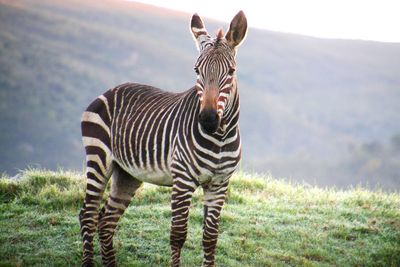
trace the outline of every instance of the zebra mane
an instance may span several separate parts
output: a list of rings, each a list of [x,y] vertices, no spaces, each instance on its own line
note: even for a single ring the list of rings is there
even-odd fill
[[[222,40],[224,37],[224,33],[222,28],[219,28],[216,35],[217,39],[217,41]]]

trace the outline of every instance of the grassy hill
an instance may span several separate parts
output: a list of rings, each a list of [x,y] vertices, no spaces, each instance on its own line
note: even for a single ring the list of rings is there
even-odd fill
[[[268,177],[239,173],[232,178],[226,205],[222,214],[221,231],[217,252],[217,263],[222,266],[400,266],[400,195],[396,193],[371,192],[360,188],[345,191],[330,189],[320,189],[303,185],[290,184]],[[83,200],[84,179],[80,173],[62,171],[56,172],[31,169],[21,173],[19,180],[0,178],[0,266],[78,266],[80,262],[81,245],[79,233],[78,213]],[[137,194],[121,221],[115,240],[120,266],[169,266],[170,188],[145,185]],[[183,266],[197,266],[201,265],[202,193],[196,192],[190,214],[188,239],[183,250]],[[100,262],[98,246],[96,261]]]
[[[90,101],[107,89],[127,81],[146,83],[171,91],[184,91],[195,83],[193,68],[197,52],[188,28],[190,14],[179,13],[139,4],[116,0],[98,1],[54,1],[0,0],[0,170],[13,174],[29,165],[55,169],[59,166],[78,170],[82,168],[84,155],[80,137],[79,122],[81,114]],[[391,190],[400,188],[400,128],[399,95],[400,77],[400,44],[342,40],[328,40],[261,30],[250,28],[247,38],[238,53],[238,74],[241,97],[241,130],[243,138],[243,167],[249,170],[269,172],[278,177],[290,177],[295,180],[304,180],[311,184],[345,186],[359,183]],[[220,26],[227,28],[226,23],[206,20],[211,34]]]

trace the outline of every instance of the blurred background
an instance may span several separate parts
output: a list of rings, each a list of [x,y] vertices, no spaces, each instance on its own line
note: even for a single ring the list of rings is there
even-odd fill
[[[390,35],[384,35],[387,29],[370,27],[371,38],[366,35],[355,36],[337,33],[328,28],[320,33],[311,31],[297,32],[318,37],[278,32],[292,30],[272,23],[268,29],[268,16],[255,17],[255,10],[269,9],[263,1],[263,6],[247,1],[248,14],[239,1],[227,1],[233,5],[228,9],[218,6],[204,6],[198,0],[199,15],[212,16],[225,22],[203,17],[211,35],[220,27],[228,28],[228,23],[241,8],[247,14],[250,27],[247,38],[238,51],[238,79],[241,98],[241,130],[243,141],[243,154],[242,169],[249,172],[270,173],[273,177],[323,186],[335,186],[340,188],[361,185],[374,189],[379,188],[390,191],[400,190],[400,40],[390,39]],[[141,3],[112,0],[102,1],[58,1],[0,0],[0,171],[12,176],[29,166],[51,169],[57,168],[83,170],[84,154],[80,134],[80,118],[83,111],[92,100],[106,90],[127,81],[145,83],[176,92],[190,89],[195,83],[194,64],[198,53],[188,28],[191,15],[188,8],[178,11],[152,6]],[[302,15],[308,24],[319,25],[318,17],[307,17],[296,7],[287,6],[287,11],[274,15],[301,25]],[[337,23],[349,23],[346,19],[359,23],[357,15],[343,11],[343,17],[337,17]],[[336,39],[325,39],[320,37],[370,39],[375,41]],[[367,5],[360,5],[360,14]],[[383,18],[367,17],[372,21]]]

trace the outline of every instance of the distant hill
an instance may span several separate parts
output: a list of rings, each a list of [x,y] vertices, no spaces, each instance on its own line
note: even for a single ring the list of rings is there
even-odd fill
[[[190,15],[130,2],[114,1],[18,1],[0,0],[0,170],[13,174],[29,165],[53,169],[59,167],[82,170],[84,159],[79,127],[81,113],[92,99],[107,89],[127,81],[146,83],[171,91],[183,91],[193,86],[195,79],[193,68],[197,52],[188,28]],[[241,96],[241,130],[243,138],[243,168],[295,180],[304,180],[311,184],[344,186],[361,183],[374,187],[378,184],[386,190],[400,189],[400,44],[359,41],[321,39],[254,29],[250,28],[247,38],[238,53],[238,77]],[[210,33],[222,26],[227,28],[226,23],[205,20]]]

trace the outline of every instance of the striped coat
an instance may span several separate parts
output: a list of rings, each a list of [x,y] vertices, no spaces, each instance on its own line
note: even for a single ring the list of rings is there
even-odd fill
[[[198,122],[198,116],[200,108],[199,99],[196,88],[192,88],[182,93],[171,93],[149,86],[132,83],[126,83],[108,91],[92,102],[84,113],[82,119],[82,133],[87,155],[102,155],[101,159],[93,159],[100,168],[101,173],[108,173],[104,170],[113,161],[134,177],[142,181],[160,185],[172,186],[172,170],[181,171],[184,176],[198,184],[206,184],[213,179],[217,180],[230,174],[235,170],[240,159],[240,139],[238,123],[239,115],[239,96],[236,95],[230,106],[225,111],[224,124],[216,133],[210,134],[204,132]],[[190,167],[183,168],[180,163],[185,165]]]
[[[241,155],[241,144],[239,130],[239,96],[236,80],[236,49],[245,37],[247,26],[246,19],[243,12],[239,12],[232,21],[228,33],[224,36],[221,29],[215,39],[209,36],[200,17],[196,14],[192,16],[191,27],[192,33],[197,42],[200,54],[195,65],[197,79],[195,87],[181,93],[170,93],[150,86],[133,83],[123,84],[107,91],[92,102],[82,116],[81,128],[86,154],[86,167],[87,185],[84,204],[79,215],[83,245],[82,266],[93,266],[93,238],[98,229],[103,266],[116,266],[116,260],[113,239],[118,221],[128,206],[136,191],[143,182],[172,187],[170,244],[171,248],[171,266],[179,266],[181,249],[186,239],[189,209],[193,193],[199,187],[203,187],[204,197],[203,266],[214,266],[220,214],[225,199],[230,177],[238,166]],[[103,208],[99,211],[103,193],[112,175],[110,194]]]

